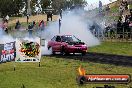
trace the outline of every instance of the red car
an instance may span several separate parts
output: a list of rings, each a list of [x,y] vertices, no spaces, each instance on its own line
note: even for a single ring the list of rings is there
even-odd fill
[[[52,48],[50,49],[52,49],[52,53],[55,54],[55,52],[59,52],[64,55],[64,54],[75,53],[82,53],[82,55],[85,55],[87,51],[87,47],[86,44],[74,36],[72,35],[57,35],[53,37],[48,43],[48,49]]]

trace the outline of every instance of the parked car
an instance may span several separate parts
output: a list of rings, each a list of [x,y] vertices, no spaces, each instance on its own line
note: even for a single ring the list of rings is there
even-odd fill
[[[53,37],[48,43],[48,49],[52,48],[50,49],[52,49],[52,53],[55,54],[57,52],[59,52],[64,55],[64,54],[75,53],[82,53],[82,55],[85,55],[87,51],[87,47],[85,43],[84,42],[80,42],[82,41],[80,40],[73,35],[57,35]]]

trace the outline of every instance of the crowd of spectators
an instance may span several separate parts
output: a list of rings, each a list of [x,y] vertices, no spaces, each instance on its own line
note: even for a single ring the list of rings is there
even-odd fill
[[[125,11],[129,9],[129,5],[127,1],[128,0],[122,0],[120,5],[119,8],[119,13],[121,17]]]
[[[4,16],[0,24],[0,29],[3,31],[5,31],[5,33],[8,33],[8,23],[9,17],[8,14],[5,18]]]
[[[119,7],[119,16],[118,20],[115,21],[110,24],[108,24],[105,28],[105,33],[107,38],[108,34],[108,31],[110,35],[114,34],[116,34],[114,33],[119,34],[119,38],[123,38],[124,34],[127,34],[127,37],[130,38],[131,36],[129,35],[132,35],[132,9],[130,9],[130,6],[126,0],[122,0]]]

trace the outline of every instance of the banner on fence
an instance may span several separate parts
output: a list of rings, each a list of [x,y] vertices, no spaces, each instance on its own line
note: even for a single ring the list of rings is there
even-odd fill
[[[41,54],[40,42],[40,38],[37,37],[33,39],[16,39],[16,57],[15,62],[40,62]]]
[[[0,62],[3,62],[10,61],[14,60],[15,56],[15,42],[9,42],[11,43],[0,44]]]

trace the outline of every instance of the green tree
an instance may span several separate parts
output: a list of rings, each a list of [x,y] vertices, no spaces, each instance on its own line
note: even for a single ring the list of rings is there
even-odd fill
[[[52,7],[56,10],[60,11],[60,9],[64,9],[71,8],[73,6],[84,6],[88,3],[84,0],[52,0]]]
[[[6,16],[7,15],[11,16],[16,15],[20,15],[20,11],[21,11],[23,7],[24,9],[24,4],[23,0],[0,0],[0,11],[2,16]]]
[[[31,12],[34,16],[35,15],[36,5],[38,4],[38,0],[31,0],[30,3],[31,8]]]
[[[86,5],[87,4],[85,0],[41,0],[41,3],[40,3],[43,10],[43,12],[45,8],[46,10],[50,5],[51,3],[52,8],[57,11],[60,11],[60,9],[66,9],[72,7],[74,5]]]
[[[42,12],[43,11],[49,7],[51,2],[51,0],[41,0],[40,3],[42,8]]]

